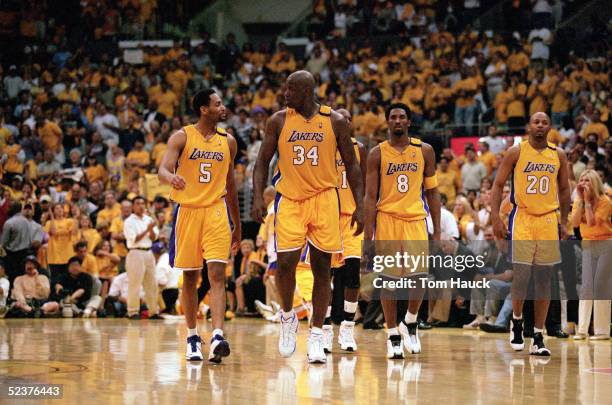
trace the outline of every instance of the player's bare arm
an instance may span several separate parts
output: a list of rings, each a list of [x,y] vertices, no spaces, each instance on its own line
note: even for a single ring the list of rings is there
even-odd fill
[[[508,150],[501,163],[492,187],[491,200],[491,218],[494,230],[495,236],[500,239],[506,239],[507,234],[507,230],[500,216],[500,210],[503,188],[515,165],[518,160],[520,150],[519,146],[513,146]]]
[[[265,136],[260,149],[254,169],[253,180],[253,187],[254,197],[251,215],[256,222],[262,223],[267,213],[267,208],[264,203],[263,192],[266,187],[268,178],[269,165],[277,151],[279,135],[285,120],[285,110],[281,110],[268,119],[265,130]]]
[[[376,146],[370,150],[367,159],[367,172],[364,208],[364,240],[372,240],[374,236],[374,227],[376,219],[376,203],[380,178],[379,178],[381,159],[381,152],[379,146]]]
[[[333,129],[336,136],[338,150],[344,163],[348,182],[356,204],[356,209],[353,215],[351,226],[356,223],[357,225],[355,235],[360,234],[363,230],[364,226],[363,213],[363,179],[360,167],[357,163],[356,157],[350,135],[350,127],[348,121],[339,113],[332,111],[331,120]]]
[[[236,254],[240,246],[241,236],[241,223],[240,219],[238,198],[236,189],[234,173],[234,161],[237,151],[237,143],[235,139],[232,135],[228,134],[227,139],[231,157],[229,163],[229,167],[227,175],[226,186],[227,193],[226,198],[229,208],[230,215],[233,225],[231,246],[232,254]]]
[[[173,134],[169,139],[167,149],[163,157],[159,168],[158,175],[160,182],[168,184],[171,184],[174,189],[180,190],[184,189],[186,185],[185,180],[182,176],[179,176],[174,173],[178,159],[185,146],[187,137],[183,128]]]
[[[571,188],[569,181],[570,172],[567,157],[565,153],[561,148],[557,148],[560,163],[560,167],[558,173],[558,184],[559,202],[561,219],[560,220],[560,239],[567,239],[567,222],[571,204],[570,200]]]
[[[437,187],[425,189],[425,194],[430,211],[433,225],[433,240],[440,240],[441,228],[440,229],[441,204],[440,195]],[[425,163],[424,172],[424,177],[427,178],[435,176],[436,172],[436,166],[435,153],[431,145],[423,142],[422,149]]]

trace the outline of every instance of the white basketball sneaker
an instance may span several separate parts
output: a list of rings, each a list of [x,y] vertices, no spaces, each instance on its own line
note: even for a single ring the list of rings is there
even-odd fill
[[[280,331],[278,349],[281,356],[285,357],[289,357],[295,352],[296,346],[297,335],[298,325],[298,320],[296,315],[294,311],[289,319],[284,318],[281,311],[280,320],[281,326]]]
[[[313,334],[311,330],[308,341],[307,355],[309,363],[326,363],[326,355],[324,349],[324,341],[325,339],[324,334]]]
[[[191,361],[199,361],[203,360],[203,357],[201,347],[202,346],[200,337],[198,335],[194,335],[187,338],[186,360]]]
[[[512,349],[516,351],[520,351],[524,349],[523,325],[523,319],[511,319],[511,329],[509,339]]]
[[[324,352],[327,353],[331,353],[332,351],[334,334],[332,325],[323,325],[322,330],[323,328],[324,342]]]
[[[216,334],[211,340],[208,360],[215,363],[220,363],[223,357],[229,356],[230,350],[229,343],[225,340],[223,336]]]
[[[403,359],[404,357],[402,341],[401,335],[390,335],[387,340],[387,359]]]
[[[407,351],[413,354],[421,353],[421,347],[420,340],[418,334],[418,323],[416,322],[408,324],[402,320],[398,328],[399,331],[402,336],[404,345]]]
[[[351,352],[355,352],[357,349],[357,345],[354,338],[354,330],[355,322],[351,321],[342,321],[339,331],[338,342],[342,350]]]

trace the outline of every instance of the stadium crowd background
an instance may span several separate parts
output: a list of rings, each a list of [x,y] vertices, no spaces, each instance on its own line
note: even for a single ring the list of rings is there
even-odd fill
[[[471,23],[492,1],[315,1],[309,22],[310,42],[299,52],[281,42],[237,43],[234,34],[215,42],[206,31],[197,36],[204,42],[190,48],[188,39],[176,38],[171,49],[143,46],[143,64],[126,64],[115,44],[121,39],[150,39],[160,35],[163,24],[184,22],[185,12],[175,4],[160,0],[92,0],[65,3],[60,14],[54,1],[4,2],[0,15],[0,35],[15,45],[3,51],[0,67],[0,137],[2,188],[0,203],[0,230],[8,219],[23,213],[31,225],[31,236],[2,232],[3,264],[12,288],[15,277],[24,273],[24,263],[52,271],[65,268],[77,242],[86,240],[86,251],[80,252],[84,270],[103,282],[99,294],[106,297],[111,279],[123,272],[126,252],[121,223],[131,212],[129,200],[141,194],[150,202],[150,211],[161,231],[155,250],[160,261],[160,288],[175,300],[180,281],[164,260],[170,228],[172,206],[164,197],[169,190],[158,183],[155,173],[172,132],[195,120],[189,108],[189,99],[199,88],[215,87],[228,108],[227,130],[237,138],[236,176],[245,238],[255,241],[259,226],[250,219],[251,177],[267,117],[284,106],[282,85],[288,74],[297,69],[311,70],[318,82],[317,95],[322,103],[351,111],[354,136],[370,148],[386,137],[385,105],[400,100],[412,109],[413,134],[434,145],[439,159],[438,176],[445,203],[458,225],[460,240],[484,239],[489,228],[488,191],[503,153],[516,140],[505,135],[523,135],[528,117],[536,111],[548,111],[554,126],[548,139],[567,150],[576,180],[587,167],[597,171],[609,196],[612,183],[612,141],[609,137],[612,98],[609,92],[612,57],[606,38],[606,22],[593,21],[593,29],[584,31],[585,47],[569,53],[555,36],[555,26],[579,5],[571,1],[513,1],[505,13],[505,27],[499,32],[473,30]],[[450,139],[462,135],[481,136],[480,143],[467,143],[461,154],[452,152]],[[234,280],[247,270],[241,253],[227,275]],[[265,234],[260,236],[255,248],[263,259]],[[47,300],[55,291],[42,288],[40,299]],[[0,299],[7,306],[8,285]],[[254,248],[245,242],[245,252]]]

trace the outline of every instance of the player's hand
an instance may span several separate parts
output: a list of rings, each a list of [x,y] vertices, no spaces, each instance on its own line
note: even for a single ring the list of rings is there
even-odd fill
[[[566,224],[563,224],[563,223],[559,225],[559,236],[560,240],[567,240],[568,236],[568,233]]]
[[[494,235],[499,239],[504,241],[507,237],[508,231],[505,225],[499,216],[494,216],[492,219]]]
[[[241,237],[241,230],[239,227],[235,227],[232,232],[231,237],[231,250],[232,256],[236,255],[240,247]]]
[[[255,221],[259,223],[263,223],[267,213],[267,208],[264,201],[263,196],[255,197],[253,203],[251,212],[251,216]]]
[[[439,230],[438,232],[434,232],[432,236],[432,239],[436,241],[440,241],[441,239],[441,233]]]
[[[358,236],[360,234],[364,231],[364,219],[363,208],[361,207],[357,207],[352,216],[351,225],[352,228],[356,223],[356,229],[354,233],[354,236]]]
[[[186,183],[184,178],[183,177],[178,175],[174,175],[171,180],[170,183],[174,189],[178,190],[182,190],[186,187]]]

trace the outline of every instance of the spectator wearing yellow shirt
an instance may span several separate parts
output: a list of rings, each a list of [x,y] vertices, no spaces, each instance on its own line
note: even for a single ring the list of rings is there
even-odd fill
[[[111,245],[108,240],[103,240],[96,245],[93,253],[95,257],[98,270],[98,276],[102,284],[100,294],[103,303],[105,300],[113,278],[118,274],[118,266],[121,260],[120,257],[112,252]]]
[[[79,225],[78,240],[85,240],[87,243],[87,250],[89,253],[93,253],[95,247],[102,239],[99,233],[96,229],[92,228],[91,220],[88,215],[82,214],[79,219]]]
[[[119,216],[121,212],[121,205],[116,202],[115,192],[111,190],[105,192],[104,197],[104,207],[98,212],[96,222],[98,224],[104,222],[110,225],[113,219]]]
[[[461,78],[453,87],[453,93],[456,98],[455,107],[454,120],[460,131],[464,128],[467,134],[472,134],[473,127],[472,123],[476,110],[476,103],[474,97],[478,89],[478,84],[475,78],[467,75],[465,71],[462,71]]]
[[[566,140],[556,128],[551,128],[548,133],[547,136],[547,141],[554,144],[558,146],[565,142]]]
[[[519,75],[514,73],[511,77],[511,82],[508,90],[509,98],[507,106],[508,125],[510,129],[510,133],[515,135],[524,133],[525,123],[526,123],[525,100],[527,93],[527,88],[525,84],[519,82]]]
[[[511,53],[508,57],[507,62],[508,70],[511,74],[514,73],[518,73],[524,70],[528,67],[530,62],[528,57],[526,53],[522,51],[520,47],[514,46],[511,51]]]
[[[496,94],[493,104],[495,111],[495,115],[497,123],[501,125],[508,123],[507,106],[511,98],[508,84],[505,80],[502,84],[502,90]]]
[[[82,240],[74,244],[74,250],[75,254],[81,261],[81,266],[83,271],[89,274],[93,277],[97,278],[99,273],[96,259],[93,255],[88,252],[88,248],[87,241]]]
[[[10,133],[6,139],[6,145],[2,149],[2,154],[0,158],[5,176],[9,177],[23,174],[24,168],[25,154],[20,145],[15,143],[14,138]]]
[[[165,77],[165,79],[170,85],[173,91],[177,96],[180,99],[183,95],[188,83],[189,77],[186,72],[182,69],[177,67],[176,63],[170,62],[169,70]]]
[[[409,83],[405,90],[401,101],[408,105],[412,113],[411,116],[411,120],[416,126],[420,126],[423,116],[423,106],[424,94],[423,89],[419,86],[417,78],[413,76],[410,78]]]
[[[75,221],[71,218],[65,218],[64,208],[62,204],[55,204],[52,209],[51,214],[51,218],[45,223],[44,230],[48,233],[49,237],[47,252],[47,260],[51,272],[52,286],[59,276],[66,273],[68,268],[67,263],[74,253],[72,244],[72,240],[78,230],[75,225]]]
[[[572,90],[572,84],[566,77],[563,71],[558,71],[554,84],[550,88],[552,98],[551,115],[551,119],[553,126],[557,127],[561,125],[563,118],[569,114],[570,104],[570,97]]]
[[[273,91],[269,89],[268,81],[265,78],[260,84],[255,94],[251,103],[251,107],[253,108],[259,105],[269,112],[274,104],[276,99],[275,95]]]
[[[547,95],[548,87],[544,81],[544,75],[542,71],[538,71],[535,78],[531,82],[527,92],[527,99],[529,103],[529,117],[537,112],[544,112],[548,111],[548,106]]]
[[[168,147],[167,142],[168,138],[168,134],[160,134],[156,139],[151,153],[151,157],[154,163],[156,168],[158,169],[164,154]]]
[[[96,181],[102,181],[105,185],[108,178],[108,174],[105,168],[97,159],[95,155],[87,155],[87,166],[85,169],[85,175],[87,180],[90,184]]]
[[[114,243],[112,245],[114,252],[121,257],[123,264],[125,258],[127,254],[127,248],[125,242],[125,237],[123,233],[123,226],[125,219],[131,215],[132,211],[132,203],[128,200],[123,200],[120,205],[120,215],[113,218],[110,225],[109,231],[111,234],[111,238]]]
[[[439,159],[439,163],[436,172],[436,176],[438,180],[438,188],[439,192],[447,197],[447,206],[453,206],[458,190],[462,190],[461,180],[458,171],[450,170],[448,158],[443,156]]]
[[[134,171],[138,172],[141,177],[145,175],[146,171],[150,164],[150,156],[148,151],[144,150],[144,139],[138,139],[138,137],[135,141],[134,147],[128,154],[126,158],[126,169],[128,173],[128,178],[131,179]]]
[[[168,119],[174,117],[175,111],[179,104],[179,100],[176,93],[171,89],[167,82],[162,82],[161,87],[161,91],[158,95],[156,100],[158,104],[157,111],[165,115]]]
[[[55,154],[59,153],[61,148],[62,134],[62,130],[55,122],[51,121],[45,119],[41,111],[40,115],[36,119],[36,132],[38,136],[43,144],[46,150],[50,150]]]
[[[497,160],[496,155],[490,151],[489,143],[481,141],[479,144],[479,148],[480,154],[478,160],[482,162],[487,170],[487,176],[491,176],[496,168],[497,166]]]
[[[592,134],[596,134],[598,139],[598,146],[604,146],[605,142],[609,137],[609,132],[607,126],[601,122],[601,113],[599,109],[595,109],[591,117],[591,121],[584,129],[581,134],[582,138],[586,139],[588,135]]]

